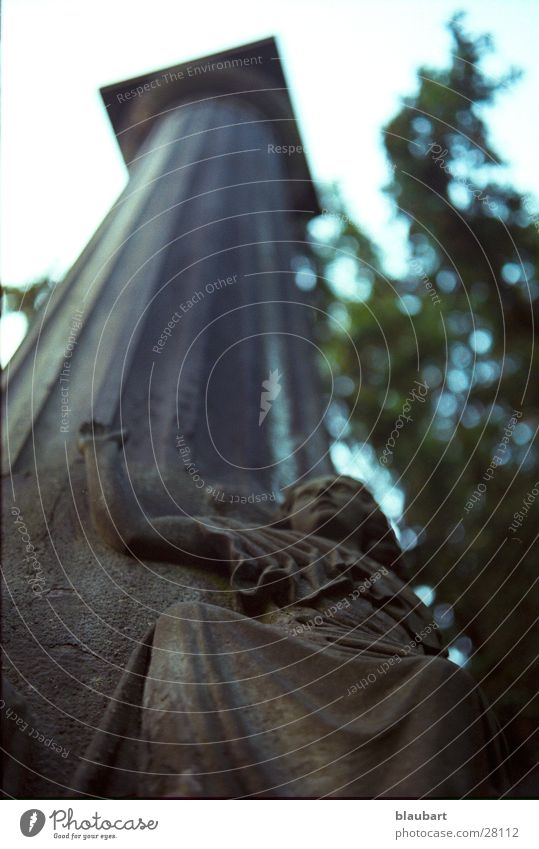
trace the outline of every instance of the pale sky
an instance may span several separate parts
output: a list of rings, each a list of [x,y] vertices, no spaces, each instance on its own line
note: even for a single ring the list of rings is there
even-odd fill
[[[5,0],[3,22],[2,105],[2,280],[7,284],[23,284],[48,273],[57,278],[71,265],[123,187],[127,175],[98,92],[100,86],[271,35],[276,35],[315,181],[340,181],[353,216],[385,248],[388,267],[397,273],[402,257],[402,231],[391,223],[391,208],[379,191],[389,175],[380,143],[380,128],[399,106],[399,98],[415,89],[415,71],[420,64],[445,65],[450,40],[443,24],[458,7],[468,11],[468,28],[475,32],[492,31],[497,48],[497,59],[488,66],[494,71],[519,63],[527,75],[490,113],[493,138],[509,162],[508,177],[514,185],[539,197],[537,93],[539,89],[537,30],[539,2],[532,0],[399,0],[276,0],[269,2],[208,0],[190,4],[179,0],[91,0]]]

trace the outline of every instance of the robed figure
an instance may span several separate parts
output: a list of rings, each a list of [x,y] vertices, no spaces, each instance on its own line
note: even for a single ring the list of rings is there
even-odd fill
[[[268,798],[499,797],[505,788],[502,741],[496,722],[478,686],[468,673],[448,660],[431,613],[392,569],[401,552],[388,522],[365,487],[350,477],[320,477],[289,489],[285,501],[271,520],[254,527],[230,516],[185,514],[142,517],[125,470],[122,445],[125,435],[92,423],[82,427],[80,447],[85,458],[92,518],[99,533],[112,547],[138,559],[192,564],[227,576],[226,604],[177,602],[161,615],[133,653],[104,718],[79,768],[74,785],[79,792],[98,797]]]

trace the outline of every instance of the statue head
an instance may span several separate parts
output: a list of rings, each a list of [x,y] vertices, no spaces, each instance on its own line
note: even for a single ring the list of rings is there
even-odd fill
[[[332,539],[354,547],[381,563],[390,564],[398,557],[401,551],[393,531],[386,517],[378,506],[370,490],[362,483],[348,476],[327,476],[312,479],[304,483],[287,488],[285,500],[280,508],[281,525],[307,535],[314,534]]]

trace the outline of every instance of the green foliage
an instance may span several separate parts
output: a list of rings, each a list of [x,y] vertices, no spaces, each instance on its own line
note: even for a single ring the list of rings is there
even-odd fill
[[[406,554],[413,585],[426,584],[436,589],[436,604],[449,604],[447,639],[472,655],[468,666],[488,692],[515,748],[528,734],[539,713],[528,701],[534,690],[531,664],[536,654],[531,634],[537,600],[537,567],[531,547],[536,538],[539,496],[515,532],[508,526],[539,478],[533,441],[539,418],[539,390],[534,336],[539,290],[539,217],[530,216],[530,201],[503,183],[503,162],[490,143],[484,109],[519,78],[515,71],[498,80],[488,79],[481,70],[481,59],[491,46],[489,37],[473,38],[465,32],[460,15],[448,24],[454,45],[447,69],[419,69],[417,90],[384,128],[384,145],[394,173],[386,191],[395,204],[396,215],[407,224],[408,272],[399,279],[385,278],[375,248],[345,215],[338,198],[333,197],[335,231],[323,247],[314,246],[325,306],[348,326],[354,346],[344,333],[323,334],[325,348],[338,375],[353,379],[356,391],[345,401],[352,412],[348,442],[371,445],[378,468],[390,467],[393,481],[405,492],[404,539],[420,542]],[[431,389],[425,402],[414,403],[384,464],[384,451],[415,380],[425,380]],[[532,757],[529,742],[518,755],[523,769]],[[348,287],[340,283],[348,267]]]
[[[13,286],[0,286],[0,295],[3,301],[3,305],[6,312],[20,312],[24,314],[30,324],[33,320],[37,311],[54,284],[49,278],[42,278],[30,284],[24,288]]]

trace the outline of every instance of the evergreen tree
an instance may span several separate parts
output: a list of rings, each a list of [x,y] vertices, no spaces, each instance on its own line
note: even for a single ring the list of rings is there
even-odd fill
[[[536,760],[531,733],[538,727],[539,707],[528,701],[534,690],[533,662],[536,654],[532,631],[537,605],[537,517],[539,513],[539,473],[534,443],[539,417],[539,389],[534,335],[539,291],[539,216],[533,214],[532,201],[505,184],[503,161],[491,145],[484,110],[519,78],[514,70],[502,79],[489,79],[481,69],[482,58],[492,47],[489,37],[470,37],[459,14],[448,23],[452,39],[451,61],[446,69],[419,68],[417,93],[404,99],[402,107],[384,128],[384,146],[394,172],[387,191],[407,229],[408,271],[398,280],[385,277],[375,248],[348,218],[338,200],[334,201],[333,235],[313,245],[322,284],[320,295],[331,317],[319,334],[337,378],[336,388],[343,387],[349,396],[336,400],[331,425],[334,434],[350,415],[350,423],[339,432],[388,478],[406,494],[402,534],[411,583],[433,597],[436,621],[444,628],[455,659],[465,662],[494,704],[513,751],[522,744],[512,766],[522,776]],[[336,333],[334,317],[344,329]]]

